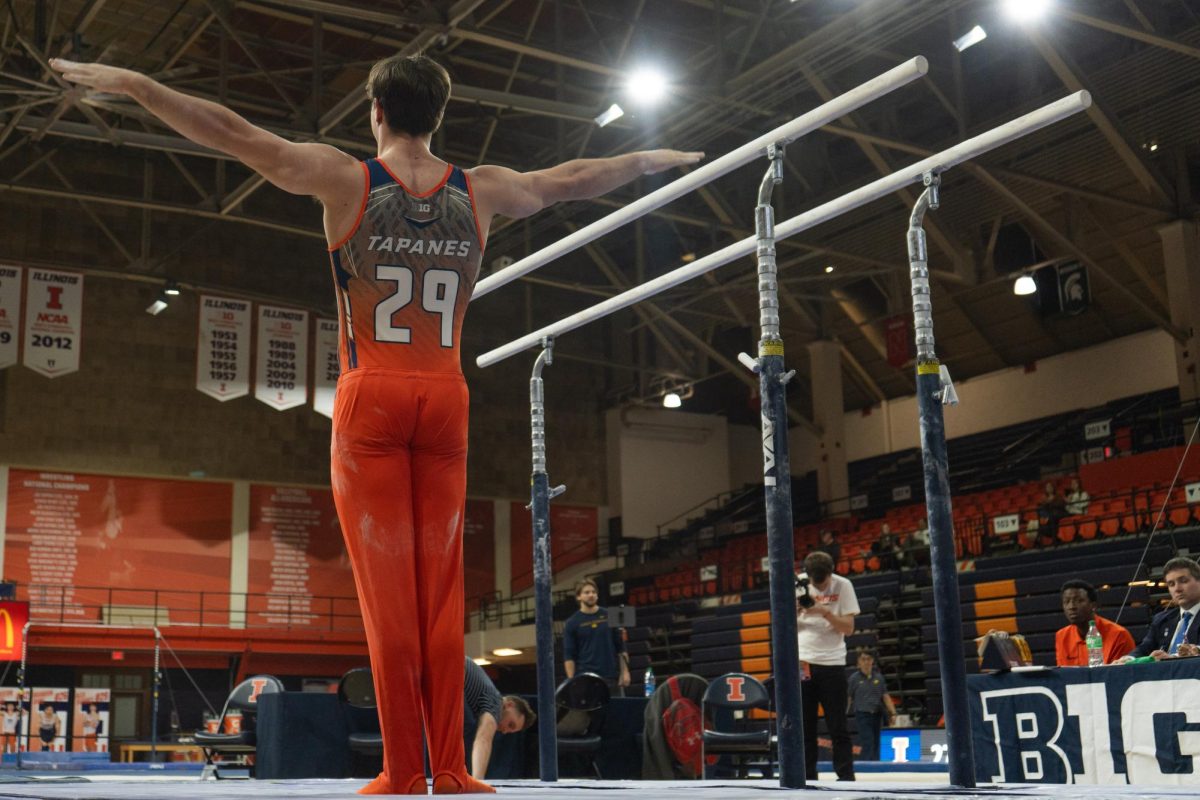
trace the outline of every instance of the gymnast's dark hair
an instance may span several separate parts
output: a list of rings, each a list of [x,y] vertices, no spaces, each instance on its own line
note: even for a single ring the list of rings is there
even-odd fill
[[[366,87],[369,98],[379,101],[388,127],[392,132],[420,136],[433,133],[440,125],[450,93],[451,84],[449,74],[442,66],[424,55],[396,55],[375,63],[370,71]]]
[[[1072,579],[1063,583],[1060,590],[1060,594],[1070,589],[1079,589],[1085,591],[1090,601],[1096,604],[1099,600],[1097,589],[1092,584],[1080,579]]]

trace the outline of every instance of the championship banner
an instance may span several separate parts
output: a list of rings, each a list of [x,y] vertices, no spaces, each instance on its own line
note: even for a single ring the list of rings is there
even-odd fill
[[[28,602],[6,601],[0,601],[0,661],[20,661],[24,642],[24,628],[29,619],[29,606]]]
[[[1200,767],[1200,658],[1186,658],[1143,664],[1089,668],[1038,668],[967,677],[977,781],[982,783],[1013,782],[1056,784],[1165,785],[1195,785]]]
[[[37,373],[52,378],[79,370],[82,333],[82,301],[84,276],[77,273],[32,269],[27,283],[23,357],[24,365]]]
[[[250,518],[248,572],[248,627],[286,625],[293,628],[313,627],[317,629],[362,629],[353,575],[330,490],[296,487],[252,485],[250,489]]]
[[[140,478],[12,469],[8,470],[6,535],[4,545],[4,577],[27,587],[33,617],[75,622],[112,620],[120,613],[138,617],[152,612],[158,602],[158,625],[200,623],[196,599],[198,592],[227,593],[229,589],[233,492],[231,483]],[[209,609],[205,622],[220,617],[220,609]],[[156,592],[144,587],[172,587]]]
[[[27,749],[32,752],[64,752],[66,748],[67,717],[70,709],[70,690],[66,688],[33,688],[31,692],[30,726]]]
[[[249,394],[251,336],[250,332],[251,302],[205,295],[201,295],[198,327],[196,389],[220,401],[225,401]]]
[[[78,752],[109,752],[109,716],[111,697],[111,689],[105,689],[77,687],[74,691],[74,707],[71,744],[71,750]]]
[[[0,369],[17,363],[20,322],[22,269],[18,267],[0,266]]]
[[[6,754],[25,750],[27,745],[26,737],[28,730],[27,722],[30,709],[30,690],[27,686],[23,691],[15,687],[0,687],[0,750]]]
[[[269,306],[259,306],[257,323],[257,360],[255,374],[255,398],[278,410],[285,410],[307,403],[307,382],[308,312]]]
[[[333,418],[334,394],[340,369],[338,350],[339,342],[337,321],[317,318],[314,363],[314,386],[313,407],[315,411],[329,418]]]

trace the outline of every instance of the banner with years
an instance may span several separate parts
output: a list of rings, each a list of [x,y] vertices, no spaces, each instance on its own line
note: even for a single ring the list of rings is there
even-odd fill
[[[337,320],[317,318],[314,360],[314,384],[313,406],[315,411],[329,418],[333,418],[334,394],[340,369],[338,348],[339,344],[338,334],[339,330]]]
[[[279,411],[306,404],[308,395],[308,312],[271,306],[260,306],[258,311],[255,383],[255,398]]]
[[[26,298],[23,359],[25,366],[42,375],[53,378],[79,370],[82,333],[82,302],[84,279],[82,274],[31,268],[26,289]]]
[[[22,268],[0,265],[0,369],[17,364],[20,324]]]
[[[1093,668],[1049,668],[967,676],[977,781],[983,782],[1017,782],[1063,784],[1195,785],[1200,776],[1200,658],[1169,659],[1157,663]]]
[[[220,401],[225,401],[249,394],[251,334],[250,329],[251,305],[249,301],[205,295],[201,295],[199,309],[196,378],[196,386],[198,390]]]

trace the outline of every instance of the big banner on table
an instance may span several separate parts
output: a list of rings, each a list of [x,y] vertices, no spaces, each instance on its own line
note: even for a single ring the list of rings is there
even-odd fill
[[[21,292],[23,270],[18,267],[0,265],[0,369],[17,363],[19,336],[20,330]]]
[[[1098,784],[1195,785],[1200,778],[1200,658],[1165,660],[1159,663],[1093,668],[1051,668],[968,676],[977,781],[1008,782]]]
[[[56,473],[9,469],[4,569],[6,578],[28,586],[33,618],[51,616],[72,621],[93,621],[118,612],[130,614],[158,603],[163,609],[159,624],[198,624],[199,592],[211,592],[206,608],[213,612],[226,603],[229,589],[232,486],[227,483]]]
[[[198,390],[220,401],[225,401],[249,394],[251,335],[251,302],[244,300],[201,295],[199,309],[197,351],[196,385]]]
[[[52,378],[77,371],[80,365],[80,353],[82,345],[82,311],[84,276],[78,273],[31,269],[26,288],[26,306],[23,357],[25,366],[42,375]]]

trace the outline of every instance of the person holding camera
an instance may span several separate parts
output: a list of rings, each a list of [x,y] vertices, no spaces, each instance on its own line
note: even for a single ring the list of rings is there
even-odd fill
[[[833,765],[839,780],[855,781],[852,744],[848,730],[846,713],[848,700],[846,669],[847,651],[845,637],[854,632],[854,618],[860,611],[853,585],[848,579],[834,574],[834,562],[826,552],[814,551],[804,559],[804,572],[797,577],[797,620],[799,657],[801,661],[806,770],[807,780],[817,780],[818,745],[817,740],[818,704],[822,709],[832,744]]]

